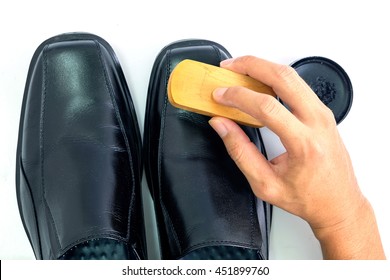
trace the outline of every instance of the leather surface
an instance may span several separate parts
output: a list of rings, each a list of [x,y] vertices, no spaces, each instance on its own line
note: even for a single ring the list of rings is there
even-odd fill
[[[240,254],[231,254],[236,258],[254,256],[258,258],[268,258],[268,240],[269,228],[264,228],[261,234],[256,208],[256,200],[246,179],[229,156],[221,140],[208,123],[209,117],[174,108],[167,100],[166,88],[169,75],[176,65],[184,59],[191,59],[219,66],[219,61],[231,57],[226,49],[214,42],[202,40],[189,40],[174,43],[164,48],[157,57],[150,78],[145,121],[144,149],[146,174],[155,205],[162,259],[173,259],[186,258],[187,253],[205,259],[217,258],[229,247],[236,247]],[[265,153],[259,130],[253,128],[243,127],[252,141]],[[269,215],[270,205],[260,202],[263,219]],[[264,221],[263,226],[267,227],[270,222]],[[214,250],[206,250],[205,247],[214,247]],[[196,250],[202,250],[198,254],[192,253]]]
[[[40,45],[35,53],[31,63],[27,79],[21,116],[17,156],[16,179],[17,194],[21,218],[37,259],[56,259],[78,244],[97,238],[110,239],[121,243],[135,256],[145,258],[145,245],[143,233],[143,217],[140,191],[141,169],[141,150],[140,135],[131,97],[118,61],[111,47],[100,37],[90,34],[73,33],[61,35],[51,38]]]

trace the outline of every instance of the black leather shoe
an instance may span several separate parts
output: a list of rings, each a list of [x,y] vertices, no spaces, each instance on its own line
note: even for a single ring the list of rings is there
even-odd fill
[[[185,59],[191,59],[218,66],[220,61],[230,57],[228,51],[218,43],[202,40],[187,40],[173,43],[164,48],[157,57],[151,75],[148,93],[145,122],[144,149],[146,175],[155,206],[162,259],[268,259],[268,245],[271,209],[269,204],[256,200],[246,179],[229,156],[221,140],[207,122],[210,118],[172,107],[167,99],[167,84],[170,73],[179,62]],[[253,128],[243,127],[253,142],[265,153],[259,130]]]
[[[140,191],[141,169],[141,143],[139,129],[131,97],[122,70],[113,50],[106,41],[96,35],[80,33],[70,33],[51,38],[41,44],[34,54],[29,70],[25,89],[21,115],[16,165],[16,180],[17,196],[21,217],[27,234],[37,259],[145,259],[145,249],[143,217]]]

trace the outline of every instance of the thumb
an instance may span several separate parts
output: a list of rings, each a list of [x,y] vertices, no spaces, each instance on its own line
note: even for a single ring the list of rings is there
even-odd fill
[[[252,188],[252,189],[256,196],[266,201],[270,199],[272,200],[272,188],[269,183],[275,175],[270,163],[267,160],[261,153],[255,144],[250,141],[250,140],[243,130],[233,121],[222,117],[213,117],[209,122],[212,127],[222,139],[227,150],[230,156],[247,179]]]

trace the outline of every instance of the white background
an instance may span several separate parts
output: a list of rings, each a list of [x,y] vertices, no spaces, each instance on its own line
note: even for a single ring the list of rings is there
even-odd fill
[[[348,116],[339,126],[340,133],[350,153],[361,189],[371,202],[375,210],[386,253],[390,254],[389,188],[390,160],[390,135],[387,131],[390,118],[389,96],[390,74],[389,35],[390,19],[385,1],[332,1],[275,0],[261,1],[218,1],[208,0],[178,1],[121,1],[117,0],[105,1],[45,1],[41,0],[31,1],[12,0],[0,2],[0,124],[1,131],[0,142],[0,259],[33,259],[34,257],[21,223],[17,207],[15,189],[15,158],[20,109],[28,67],[32,56],[38,45],[47,38],[65,32],[83,31],[93,33],[102,37],[112,45],[120,61],[132,94],[142,133],[149,75],[156,55],[166,45],[176,40],[196,38],[213,40],[225,46],[233,56],[249,54],[286,64],[307,56],[325,56],[339,63],[350,76],[354,90],[353,106]],[[321,259],[321,253],[318,243],[305,222],[275,208],[271,239],[271,259]],[[263,130],[268,152],[272,158],[283,150],[271,133]],[[150,211],[146,214],[149,234],[153,224],[152,215]],[[157,258],[157,252],[152,249],[151,258]],[[155,238],[151,238],[151,249],[155,246]]]

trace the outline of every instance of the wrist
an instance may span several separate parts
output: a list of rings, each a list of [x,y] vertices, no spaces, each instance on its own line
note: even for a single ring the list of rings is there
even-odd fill
[[[326,227],[312,227],[314,233],[321,245],[324,259],[384,259],[385,257],[373,209],[367,199],[362,196],[360,203],[356,204],[344,218],[344,219]]]

